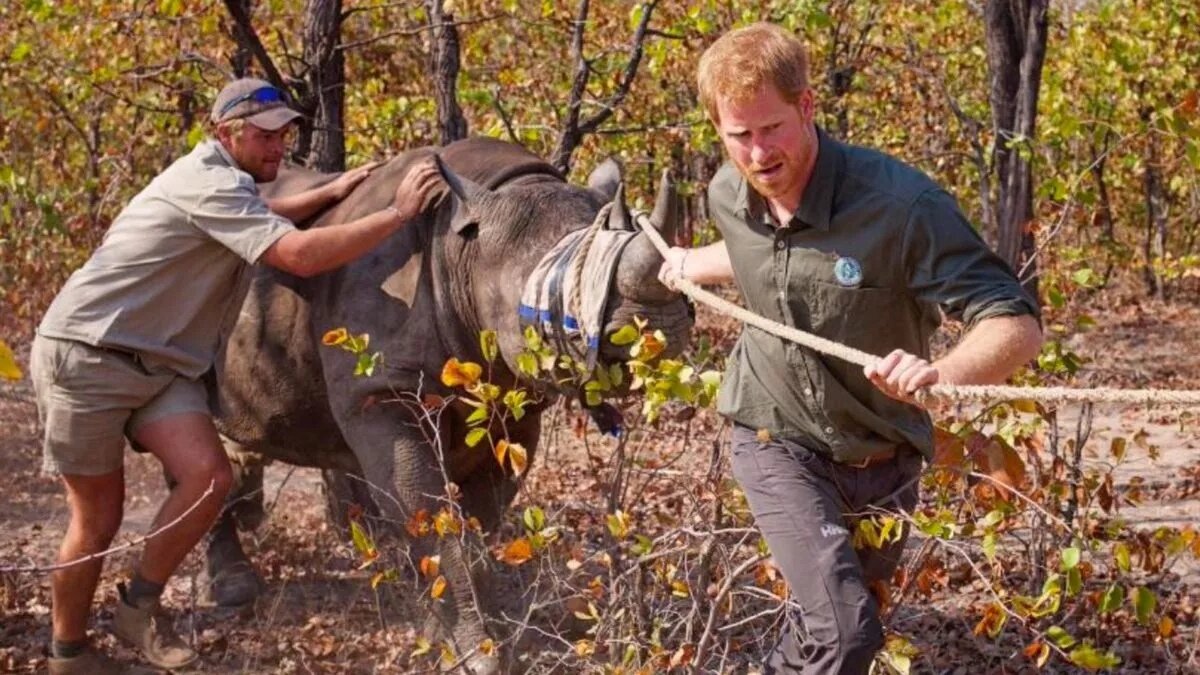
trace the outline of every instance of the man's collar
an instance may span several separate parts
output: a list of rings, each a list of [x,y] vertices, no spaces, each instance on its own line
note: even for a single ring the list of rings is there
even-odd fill
[[[234,168],[240,168],[237,163],[228,152],[219,139],[214,138],[210,138],[203,142],[213,145],[212,146],[218,155],[230,166]]]
[[[808,226],[824,230],[829,230],[838,176],[843,166],[842,149],[839,143],[830,137],[818,126],[816,130],[818,141],[818,152],[809,181],[805,188],[799,207],[792,218]],[[766,200],[752,190],[746,178],[739,174],[736,197],[736,211],[744,217],[751,216],[758,218],[767,213]]]

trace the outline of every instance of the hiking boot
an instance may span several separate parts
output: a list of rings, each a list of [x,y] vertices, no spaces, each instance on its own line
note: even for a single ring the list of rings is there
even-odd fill
[[[67,658],[59,658],[51,657],[48,661],[48,672],[52,675],[117,675],[124,672],[123,667],[117,662],[106,655],[95,651],[90,648],[76,656]]]
[[[127,603],[125,584],[118,584],[119,598],[114,614],[113,632],[120,638],[140,651],[145,660],[157,667],[170,670],[188,666],[198,658],[198,654],[193,650],[174,632],[171,619],[161,607],[158,599],[141,601],[137,607]]]

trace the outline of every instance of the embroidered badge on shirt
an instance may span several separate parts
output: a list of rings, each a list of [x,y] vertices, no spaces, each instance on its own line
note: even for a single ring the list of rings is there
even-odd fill
[[[839,285],[849,288],[858,287],[863,282],[863,274],[861,266],[859,262],[853,258],[849,257],[839,257],[834,264],[834,275]]]

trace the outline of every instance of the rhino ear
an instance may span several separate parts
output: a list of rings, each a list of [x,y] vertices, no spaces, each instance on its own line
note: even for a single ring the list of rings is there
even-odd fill
[[[447,166],[439,155],[435,154],[434,160],[451,193],[451,214],[450,226],[453,232],[460,234],[467,229],[478,225],[480,219],[479,215],[483,204],[491,194],[489,190],[468,179],[457,174]]]
[[[682,201],[679,195],[669,169],[663,169],[654,209],[650,217],[651,222],[669,244],[674,244],[673,240],[682,221]]]
[[[624,194],[624,186],[622,182],[617,188],[616,193],[612,201],[612,207],[609,211],[605,229],[619,231],[633,231],[635,228],[632,217],[626,204]]]
[[[619,161],[611,156],[591,172],[587,180],[588,187],[602,194],[606,200],[613,200],[622,182],[623,168]]]

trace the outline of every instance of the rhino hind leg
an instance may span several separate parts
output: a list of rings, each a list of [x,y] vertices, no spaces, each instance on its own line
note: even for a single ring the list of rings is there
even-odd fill
[[[266,517],[263,502],[263,469],[266,462],[260,455],[247,451],[235,442],[223,437],[223,443],[233,469],[234,484],[227,498],[225,507],[209,534],[206,550],[206,594],[211,601],[219,606],[234,607],[249,604],[256,600],[263,590],[264,583],[242,547],[238,532],[256,530]]]
[[[337,530],[344,533],[349,531],[351,520],[361,516],[371,520],[379,519],[382,513],[375,500],[377,496],[376,491],[359,473],[343,471],[335,469],[322,469],[327,518]]]

